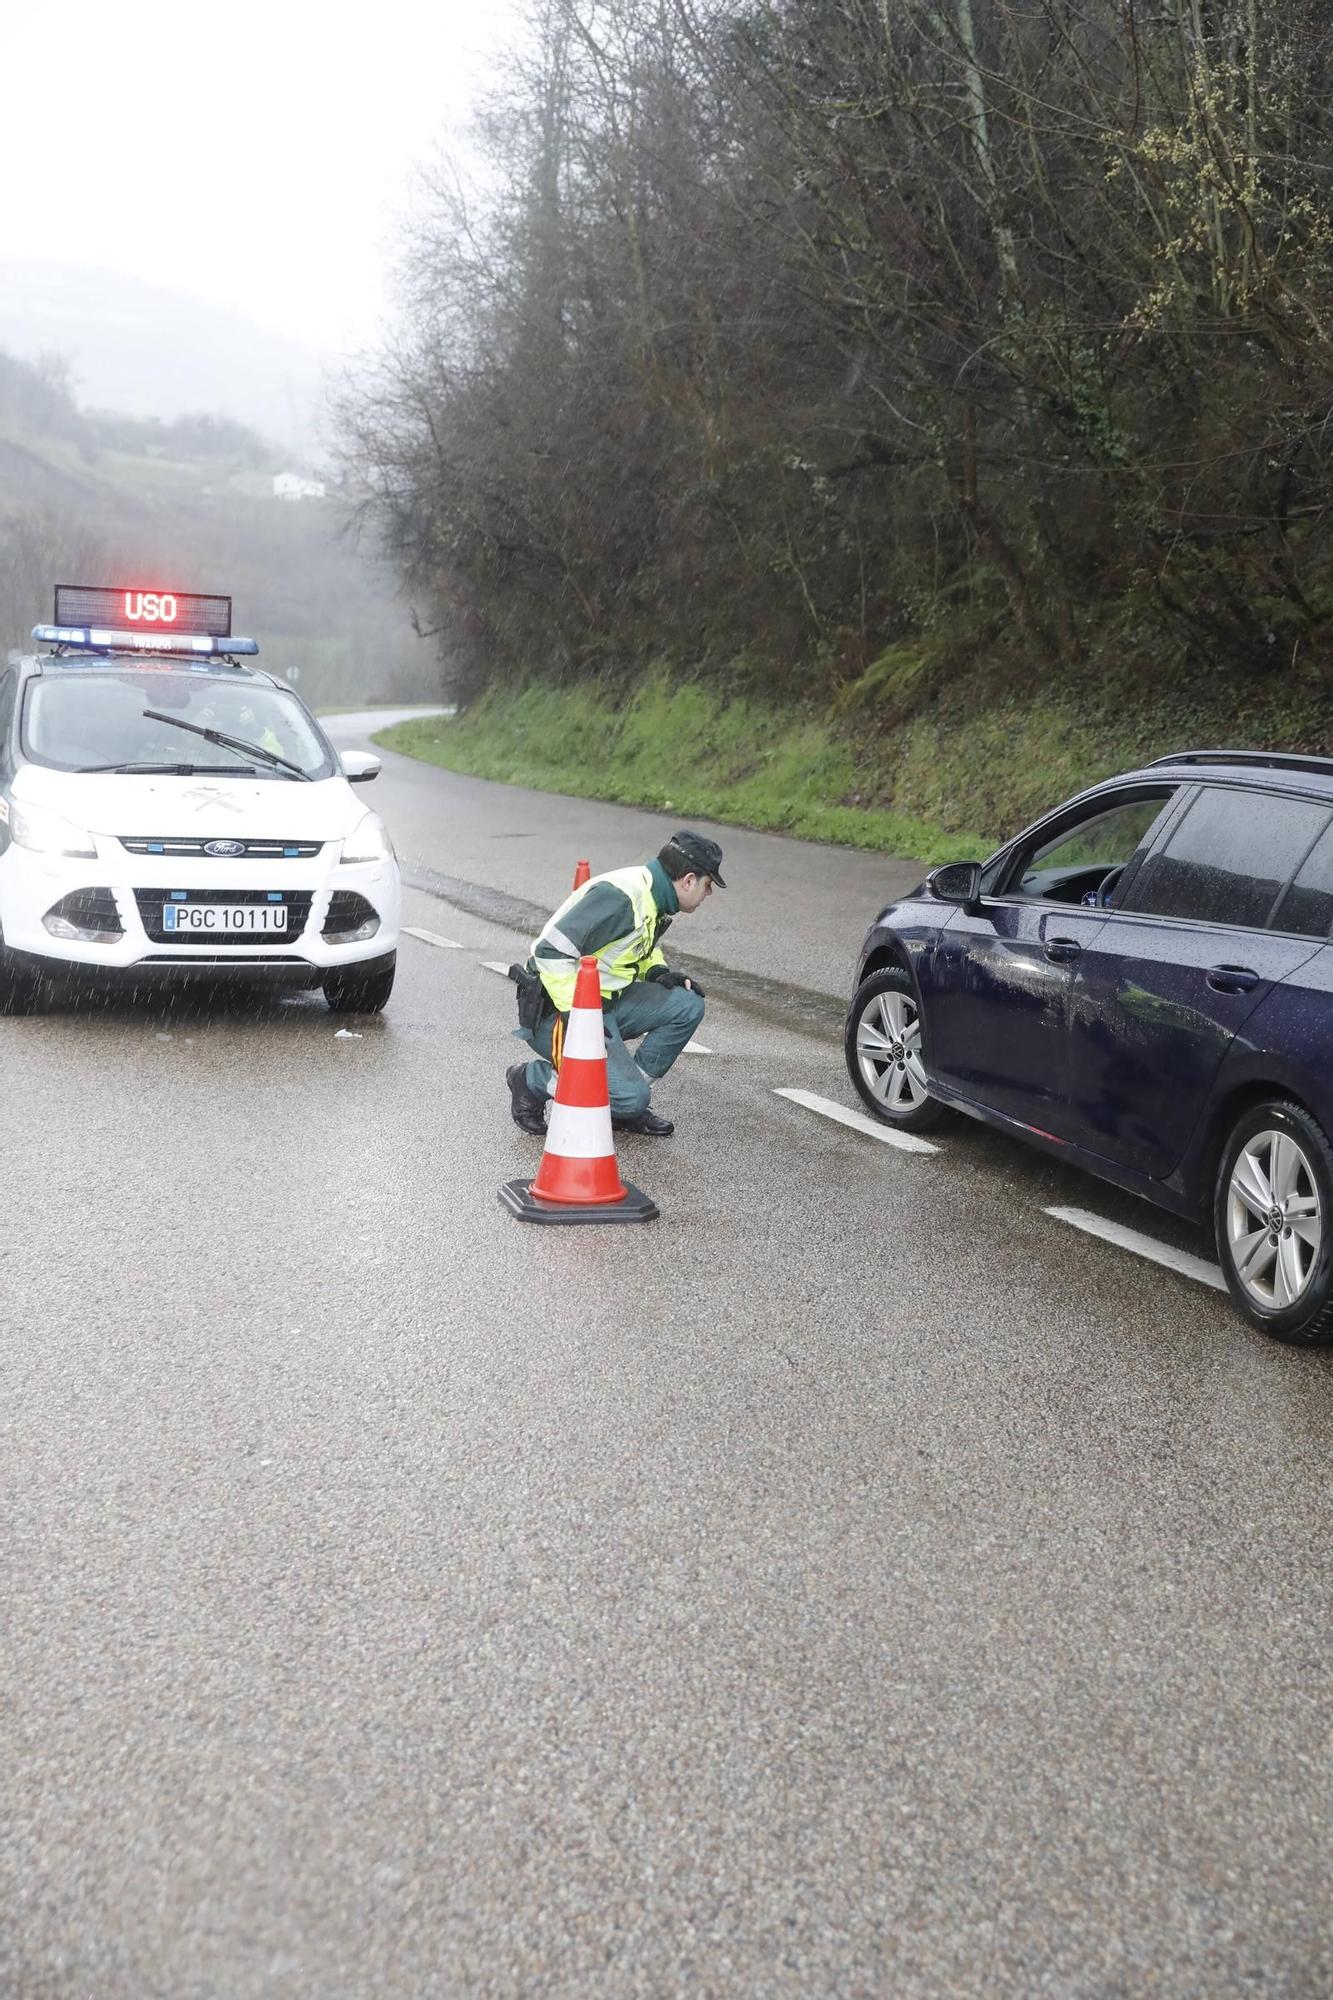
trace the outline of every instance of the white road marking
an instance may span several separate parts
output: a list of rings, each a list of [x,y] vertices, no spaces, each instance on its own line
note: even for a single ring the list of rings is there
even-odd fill
[[[801,1089],[778,1088],[776,1094],[876,1140],[907,1152],[920,1153],[935,1153],[940,1149],[934,1144],[911,1133],[899,1131],[879,1123],[868,1116],[848,1109],[837,1103]]]
[[[1208,1261],[1170,1247],[1151,1237],[1081,1208],[1047,1207],[1047,1214],[1072,1226],[1219,1291],[1226,1292],[1227,1286],[1218,1267]]]
[[[448,949],[463,949],[462,944],[429,930],[408,926],[403,926],[404,933],[436,947]]]
[[[692,1040],[684,1046],[682,1053],[686,1054],[705,1055],[711,1056],[714,1052],[711,1048]]]
[[[508,977],[508,965],[499,961],[480,961],[482,967],[504,977]]]

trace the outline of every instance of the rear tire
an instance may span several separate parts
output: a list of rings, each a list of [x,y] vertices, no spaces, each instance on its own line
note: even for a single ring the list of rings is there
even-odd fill
[[[393,990],[396,968],[396,951],[382,957],[328,973],[321,982],[328,1008],[337,1013],[369,1014],[381,1012],[387,1004]]]
[[[1324,1345],[1333,1340],[1333,1147],[1314,1118],[1298,1103],[1274,1099],[1248,1109],[1235,1124],[1220,1161],[1214,1195],[1214,1219],[1218,1256],[1233,1300],[1246,1320],[1272,1338],[1297,1345]]]
[[[945,1114],[945,1107],[929,1097],[921,1061],[921,1021],[919,1005],[906,971],[890,966],[867,978],[854,995],[846,1022],[844,1050],[849,1076],[863,1103],[876,1118],[895,1129],[918,1132],[934,1127]]]

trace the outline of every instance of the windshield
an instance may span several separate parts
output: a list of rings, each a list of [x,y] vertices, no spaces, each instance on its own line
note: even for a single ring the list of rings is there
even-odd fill
[[[311,779],[332,776],[338,767],[316,726],[292,694],[254,682],[228,682],[209,674],[126,668],[122,671],[61,670],[31,681],[25,696],[22,730],[23,752],[32,761],[70,771],[119,766],[190,766],[290,782],[291,776],[261,754],[283,759]],[[245,751],[210,742],[193,731],[211,729],[254,746],[259,755],[248,761]]]

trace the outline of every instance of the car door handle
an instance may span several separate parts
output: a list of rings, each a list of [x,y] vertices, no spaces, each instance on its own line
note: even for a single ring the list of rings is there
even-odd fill
[[[1260,975],[1255,971],[1245,967],[1223,964],[1211,968],[1206,975],[1206,983],[1213,990],[1220,993],[1237,993],[1251,990],[1259,983]]]
[[[1067,962],[1077,959],[1082,953],[1083,946],[1073,939],[1063,938],[1053,938],[1045,941],[1044,952],[1048,960],[1055,962]]]

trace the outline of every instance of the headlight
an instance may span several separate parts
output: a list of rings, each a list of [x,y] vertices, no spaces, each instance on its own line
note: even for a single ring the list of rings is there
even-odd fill
[[[11,838],[18,844],[38,853],[54,856],[95,857],[96,851],[89,834],[53,812],[41,807],[23,806],[11,800],[9,823]]]
[[[385,861],[394,858],[394,851],[383,820],[376,813],[366,813],[343,843],[341,863],[361,863]]]

